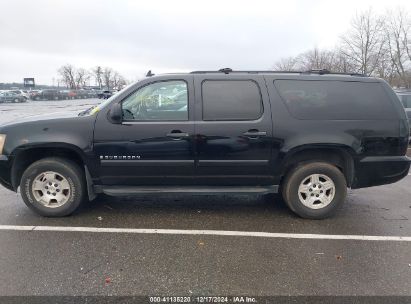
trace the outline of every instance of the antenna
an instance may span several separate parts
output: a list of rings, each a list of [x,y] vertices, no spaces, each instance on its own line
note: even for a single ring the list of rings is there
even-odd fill
[[[149,70],[146,75],[146,77],[151,77],[155,75],[155,74],[152,73],[151,70]]]

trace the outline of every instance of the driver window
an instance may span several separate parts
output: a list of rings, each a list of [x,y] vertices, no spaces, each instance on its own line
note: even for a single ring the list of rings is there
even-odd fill
[[[173,121],[188,120],[188,96],[187,85],[185,81],[177,80],[179,81],[166,81],[158,82],[142,87],[124,100],[122,104],[123,114],[123,119],[127,121],[132,120],[144,121],[147,120],[156,120]]]

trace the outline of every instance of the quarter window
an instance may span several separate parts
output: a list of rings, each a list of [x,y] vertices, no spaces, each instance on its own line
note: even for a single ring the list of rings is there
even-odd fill
[[[322,81],[306,80],[276,80],[274,83],[291,115],[299,119],[316,120],[371,120],[392,119],[396,117],[391,99],[386,93],[380,83],[345,81],[336,81],[326,80]]]
[[[248,80],[233,80],[227,81],[207,80],[202,83],[203,115],[203,120],[213,121],[230,120],[253,120],[257,119],[261,116],[263,109],[261,95],[258,85],[254,81]]]
[[[144,86],[128,97],[122,102],[123,116],[123,120],[151,121],[149,120],[160,121],[177,121],[188,120],[188,96],[187,83],[184,81],[164,81],[154,83]]]

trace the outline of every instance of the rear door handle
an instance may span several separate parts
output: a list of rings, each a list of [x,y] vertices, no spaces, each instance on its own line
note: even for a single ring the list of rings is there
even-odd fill
[[[248,132],[244,132],[243,135],[249,137],[260,137],[265,136],[268,134],[264,131],[246,131]]]

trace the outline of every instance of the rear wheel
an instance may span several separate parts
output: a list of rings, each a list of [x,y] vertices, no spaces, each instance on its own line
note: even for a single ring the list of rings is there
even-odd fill
[[[61,158],[46,158],[35,162],[27,168],[22,177],[20,187],[22,197],[26,205],[37,213],[44,216],[55,217],[65,216],[74,212],[81,204],[86,197],[85,192],[85,184],[84,175],[79,165],[69,160]]]
[[[347,187],[345,178],[342,172],[336,167],[330,164],[322,162],[312,162],[300,165],[287,174],[286,178],[283,185],[283,197],[290,209],[301,217],[311,219],[321,219],[329,217],[335,213],[345,200],[347,192]]]

